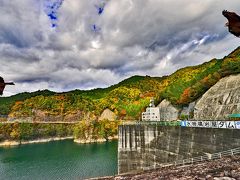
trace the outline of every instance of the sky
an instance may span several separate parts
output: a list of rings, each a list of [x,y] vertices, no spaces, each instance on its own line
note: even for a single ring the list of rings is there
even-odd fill
[[[168,75],[183,67],[197,65],[215,58],[222,58],[240,45],[240,39],[230,34],[224,25],[227,21],[220,12],[225,9],[240,14],[240,0],[183,0],[179,1],[173,0],[20,0],[0,0],[0,75],[7,81],[14,81],[16,85],[6,87],[4,96],[8,96],[25,91],[29,92],[46,89],[59,92],[77,89],[87,89],[108,87],[134,75],[142,75],[159,76]]]

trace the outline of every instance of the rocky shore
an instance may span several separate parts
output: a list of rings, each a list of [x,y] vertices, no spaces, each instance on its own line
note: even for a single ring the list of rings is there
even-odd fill
[[[85,140],[79,139],[75,139],[71,136],[67,137],[58,137],[46,138],[33,140],[25,141],[14,141],[8,140],[1,142],[0,143],[0,147],[15,146],[21,145],[24,144],[42,143],[53,141],[63,140],[70,139],[74,139],[75,144],[76,143],[84,144],[93,143],[100,143],[113,140],[117,140],[118,138],[118,136],[109,137],[107,140],[102,138],[103,139],[89,139]]]
[[[108,139],[103,138],[97,139],[91,139],[91,138],[83,140],[84,139],[74,139],[74,142],[77,143],[83,144],[94,143],[102,143],[107,141],[116,140],[118,139],[118,136],[114,136],[112,137],[108,137]]]
[[[206,161],[200,164],[198,164],[183,166],[174,167],[174,166],[170,167],[166,167],[137,173],[113,176],[109,177],[96,178],[94,179],[109,180],[135,180],[139,179],[144,180],[190,180],[194,179],[197,180],[240,180],[240,155],[236,156],[226,157],[219,159],[210,161]]]

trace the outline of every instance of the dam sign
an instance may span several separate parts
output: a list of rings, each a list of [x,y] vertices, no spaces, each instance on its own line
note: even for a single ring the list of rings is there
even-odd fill
[[[181,121],[181,126],[184,127],[191,127],[208,128],[216,128],[233,129],[240,129],[240,121]]]
[[[148,125],[169,126],[179,126],[183,127],[202,128],[213,128],[232,129],[240,129],[240,121],[199,121],[196,120],[192,121],[126,121],[121,123],[121,125]]]

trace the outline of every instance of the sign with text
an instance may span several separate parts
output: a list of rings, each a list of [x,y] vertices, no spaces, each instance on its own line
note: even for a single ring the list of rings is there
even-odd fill
[[[240,129],[240,121],[181,121],[181,123],[180,123],[182,127],[191,127],[208,128],[217,128],[234,129]]]
[[[231,129],[235,129],[236,128],[235,123],[234,121],[227,121],[226,124],[227,128]]]
[[[181,121],[181,125],[182,127],[186,127],[186,121]]]
[[[217,121],[218,123],[218,128],[226,128],[227,126],[226,127],[226,122],[224,121]]]
[[[235,125],[236,129],[240,129],[240,121],[235,121]]]

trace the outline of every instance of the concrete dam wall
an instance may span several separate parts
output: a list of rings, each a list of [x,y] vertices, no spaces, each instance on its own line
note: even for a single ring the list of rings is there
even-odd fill
[[[119,126],[118,156],[118,172],[121,173],[131,172],[130,171],[143,169],[145,167],[156,166],[162,163],[171,162],[175,161],[213,153],[222,151],[238,147],[240,147],[240,130],[236,129],[224,129],[202,128],[189,128],[177,126],[144,125],[136,124],[138,125],[125,125]]]

